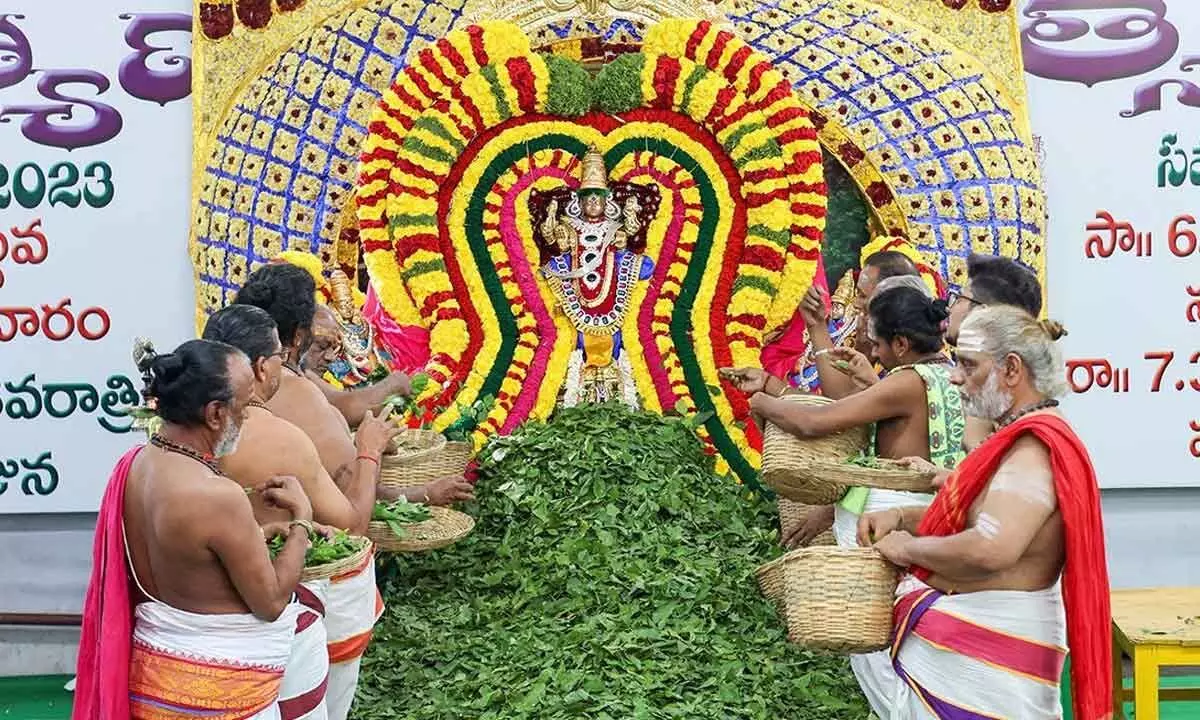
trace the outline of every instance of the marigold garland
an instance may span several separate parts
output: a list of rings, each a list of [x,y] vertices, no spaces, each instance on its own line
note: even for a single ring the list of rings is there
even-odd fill
[[[510,430],[527,417],[543,417],[553,410],[576,336],[541,278],[525,205],[530,188],[573,184],[576,159],[591,142],[603,147],[612,177],[657,183],[666,193],[645,252],[656,263],[652,278],[634,289],[634,304],[623,330],[627,368],[647,408],[713,413],[702,431],[742,479],[753,479],[759,439],[748,419],[747,401],[719,379],[719,365],[756,365],[764,334],[788,320],[814,274],[824,216],[824,188],[815,129],[780,73],[738,39],[702,21],[670,21],[650,29],[642,53],[624,54],[611,62],[593,79],[574,60],[530,53],[528,38],[510,23],[486,23],[455,32],[424,50],[400,75],[372,116],[360,182],[358,218],[366,264],[383,307],[393,313],[409,299],[431,331],[429,373],[435,381],[420,399],[430,407],[450,407],[433,421],[441,429],[457,420],[457,405],[494,392],[497,401],[474,437]],[[569,123],[551,117],[580,117]]]

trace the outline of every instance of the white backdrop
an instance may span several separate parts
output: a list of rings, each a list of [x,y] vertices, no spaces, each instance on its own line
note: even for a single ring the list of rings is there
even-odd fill
[[[1189,315],[1189,284],[1200,291],[1196,252],[1184,237],[1172,253],[1169,234],[1173,219],[1186,214],[1200,221],[1200,1],[1182,0],[1131,2],[1127,0],[1027,0],[1023,7],[1025,54],[1034,129],[1045,145],[1049,218],[1048,277],[1050,315],[1064,323],[1071,334],[1063,342],[1076,391],[1064,406],[1090,448],[1103,487],[1200,487],[1200,422],[1200,347],[1200,305]],[[1168,172],[1165,187],[1158,187],[1163,136],[1177,135],[1175,148],[1188,156],[1175,165],[1191,164],[1190,176],[1174,187]],[[1118,229],[1115,249],[1107,220],[1097,221],[1097,213],[1109,213],[1115,224],[1130,223],[1131,230]],[[1153,390],[1162,359],[1154,354],[1175,353]],[[1092,236],[1100,238],[1089,259],[1086,246]],[[1057,10],[1053,8],[1083,5],[1091,10]],[[1160,91],[1157,86],[1168,80],[1181,81]],[[1189,57],[1197,66],[1183,71]],[[1106,229],[1087,230],[1094,223]],[[1200,222],[1190,228],[1200,234]],[[1154,108],[1161,93],[1161,109]]]
[[[155,0],[154,13],[122,18],[129,5],[115,0],[18,0],[18,16],[0,22],[0,80],[0,274],[0,513],[95,512],[111,464],[137,437],[108,430],[126,427],[129,419],[114,416],[140,384],[129,357],[132,338],[143,334],[168,348],[189,336],[192,325],[192,284],[187,255],[190,153],[190,100],[178,85],[187,60],[168,65],[171,53],[189,54],[189,33],[173,30],[191,7],[189,0]],[[1026,0],[1022,9],[1034,127],[1045,147],[1050,213],[1048,252],[1051,313],[1071,329],[1065,345],[1069,360],[1084,361],[1072,377],[1082,390],[1091,367],[1095,383],[1066,404],[1093,452],[1103,487],[1199,487],[1200,439],[1200,389],[1200,349],[1188,311],[1193,258],[1173,256],[1167,236],[1172,219],[1187,213],[1200,216],[1200,105],[1200,71],[1183,69],[1193,57],[1200,68],[1200,3],[1189,0]],[[89,341],[77,330],[64,341],[49,340],[42,318],[68,297],[75,315],[98,306],[112,319],[104,337]],[[1085,245],[1099,211],[1151,237],[1106,257],[1086,258]],[[1169,133],[1194,167],[1179,185],[1158,186],[1160,148]],[[1154,352],[1175,352],[1156,393],[1150,389],[1160,361],[1144,358]],[[38,220],[49,251],[39,264],[37,239],[19,237]],[[39,134],[40,116],[63,111],[69,105],[71,119],[50,118],[58,133]],[[36,312],[40,326],[29,336],[12,323],[26,319],[23,307]],[[1159,109],[1154,109],[1155,83],[1173,78],[1186,84],[1166,86]],[[111,168],[112,200],[105,206],[104,166]],[[138,45],[170,48],[139,60]],[[66,322],[61,318],[50,321],[49,334],[62,334]],[[102,326],[94,312],[84,324],[92,335]],[[113,111],[120,116],[120,131],[112,135]],[[138,41],[147,28],[168,28]],[[83,101],[103,103],[99,116]],[[38,175],[53,175],[39,192]],[[1083,4],[1090,10],[1057,10]]]
[[[137,56],[138,35],[150,27],[179,27],[180,17],[163,13],[190,13],[189,0],[155,0],[156,13],[120,17],[131,5],[113,0],[18,0],[0,23],[0,226],[0,249],[0,513],[95,512],[113,462],[139,435],[110,431],[128,427],[129,419],[118,416],[141,384],[130,357],[133,337],[144,334],[168,349],[192,334],[193,290],[187,251],[190,161],[190,98],[185,94],[191,33],[171,30],[149,35],[149,44],[175,48],[184,57],[173,65],[165,64],[171,53],[153,53],[147,67]],[[84,327],[55,342],[70,327],[61,315],[45,326],[42,318],[69,297],[71,313],[86,316]],[[48,248],[43,261],[37,238],[18,238],[38,220]],[[104,326],[93,307],[103,309],[112,321],[106,334],[93,340]],[[105,167],[111,169],[111,201],[106,202]],[[31,308],[38,318],[35,328],[24,308]]]

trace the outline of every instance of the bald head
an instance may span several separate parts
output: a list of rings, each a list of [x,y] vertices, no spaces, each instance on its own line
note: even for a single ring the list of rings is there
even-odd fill
[[[328,306],[318,304],[314,313],[312,326],[313,342],[302,359],[303,369],[322,374],[328,370],[330,365],[338,359],[342,346],[342,327],[336,315]]]

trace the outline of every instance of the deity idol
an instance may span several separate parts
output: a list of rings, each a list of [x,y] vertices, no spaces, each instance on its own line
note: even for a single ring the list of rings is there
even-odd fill
[[[660,199],[658,187],[619,182],[609,183],[602,155],[593,147],[584,155],[580,185],[576,191],[565,188],[531,193],[530,206],[537,240],[542,251],[542,274],[561,307],[577,329],[577,345],[569,364],[564,405],[619,399],[634,408],[639,405],[629,362],[622,352],[621,328],[629,311],[634,283],[651,277],[654,262],[643,254],[647,226],[658,210]]]
[[[329,306],[334,312],[341,327],[342,345],[337,358],[330,366],[329,371],[344,385],[351,386],[373,381],[380,375],[386,373],[390,358],[387,352],[376,340],[372,326],[367,322],[355,297],[350,279],[341,269],[335,269],[330,274],[328,284],[330,299]]]
[[[854,303],[856,291],[856,279],[852,270],[848,270],[840,279],[834,292],[831,296],[831,313],[828,325],[829,333],[835,347],[854,347],[856,335],[860,320]],[[816,392],[819,388],[819,378],[817,370],[815,353],[807,328],[804,332],[805,353],[798,361],[794,372],[789,379],[793,385],[806,392]]]

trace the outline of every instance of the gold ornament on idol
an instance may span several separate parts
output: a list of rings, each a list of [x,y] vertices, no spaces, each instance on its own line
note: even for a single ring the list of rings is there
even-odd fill
[[[581,191],[597,190],[608,191],[607,173],[604,163],[603,156],[593,144],[583,158],[582,165],[581,183],[579,187]]]

